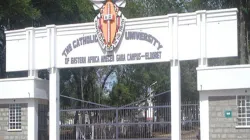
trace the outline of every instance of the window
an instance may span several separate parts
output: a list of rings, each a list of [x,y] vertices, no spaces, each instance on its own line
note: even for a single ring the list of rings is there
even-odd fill
[[[237,122],[238,124],[236,125],[241,126],[248,126],[249,128],[250,124],[250,96],[238,96],[237,98],[238,114],[238,118]]]
[[[20,130],[21,128],[21,105],[19,104],[12,104],[10,105],[9,106],[9,130]]]

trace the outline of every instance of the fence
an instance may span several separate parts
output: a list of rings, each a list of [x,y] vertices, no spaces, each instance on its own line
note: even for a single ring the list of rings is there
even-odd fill
[[[80,102],[77,107],[69,108],[62,108],[60,111],[61,116],[60,129],[60,140],[70,140],[93,139],[97,140],[100,139],[127,139],[158,139],[156,140],[162,139],[166,140],[171,139],[171,105],[163,100],[166,93],[162,93],[155,96],[138,101],[125,106],[117,107],[113,107],[99,104],[91,102],[77,100],[76,102]],[[196,103],[189,103],[182,104],[182,112],[181,110],[182,118],[182,140],[196,140],[196,137],[199,131],[199,105]],[[62,96],[68,98],[68,97]]]

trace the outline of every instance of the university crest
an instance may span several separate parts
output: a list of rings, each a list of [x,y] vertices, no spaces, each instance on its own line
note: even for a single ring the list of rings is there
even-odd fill
[[[94,21],[96,30],[97,38],[100,45],[102,49],[108,51],[106,52],[110,52],[114,50],[119,44],[123,36],[123,35],[125,28],[125,18],[119,9],[121,7],[125,7],[127,1],[123,0],[90,0],[93,2],[95,10],[100,10],[100,12],[96,17]]]

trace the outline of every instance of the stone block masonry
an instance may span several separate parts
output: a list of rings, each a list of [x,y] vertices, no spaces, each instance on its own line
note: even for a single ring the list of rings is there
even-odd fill
[[[0,104],[0,140],[26,140],[28,139],[27,135],[27,118],[28,120],[27,114],[28,116],[27,107],[29,105],[25,104],[21,104],[21,116],[22,114],[21,121],[21,125],[22,129],[19,131],[10,131],[8,130],[9,120],[9,105],[7,104]]]
[[[237,124],[237,107],[236,96],[219,96],[221,97],[215,96],[217,97],[209,97],[209,122],[210,126],[209,130],[210,136],[209,140],[249,140],[250,138],[250,129],[238,129],[236,128]],[[232,118],[226,118],[224,114],[226,110],[228,110],[232,111]]]

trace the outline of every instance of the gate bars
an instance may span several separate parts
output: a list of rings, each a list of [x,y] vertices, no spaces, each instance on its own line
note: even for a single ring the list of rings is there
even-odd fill
[[[155,95],[151,97],[140,100],[124,106],[118,107],[113,107],[99,104],[87,101],[83,101],[78,99],[61,95],[61,97],[70,99],[81,103],[81,107],[66,108],[62,108],[60,111],[61,116],[60,127],[60,140],[72,140],[95,139],[95,140],[102,139],[129,139],[133,140],[142,139],[171,139],[171,105],[166,102],[166,97],[169,92],[170,91]],[[182,106],[182,130],[183,139],[188,140],[196,140],[196,135],[199,128],[199,106],[197,103],[193,104],[189,103]]]

